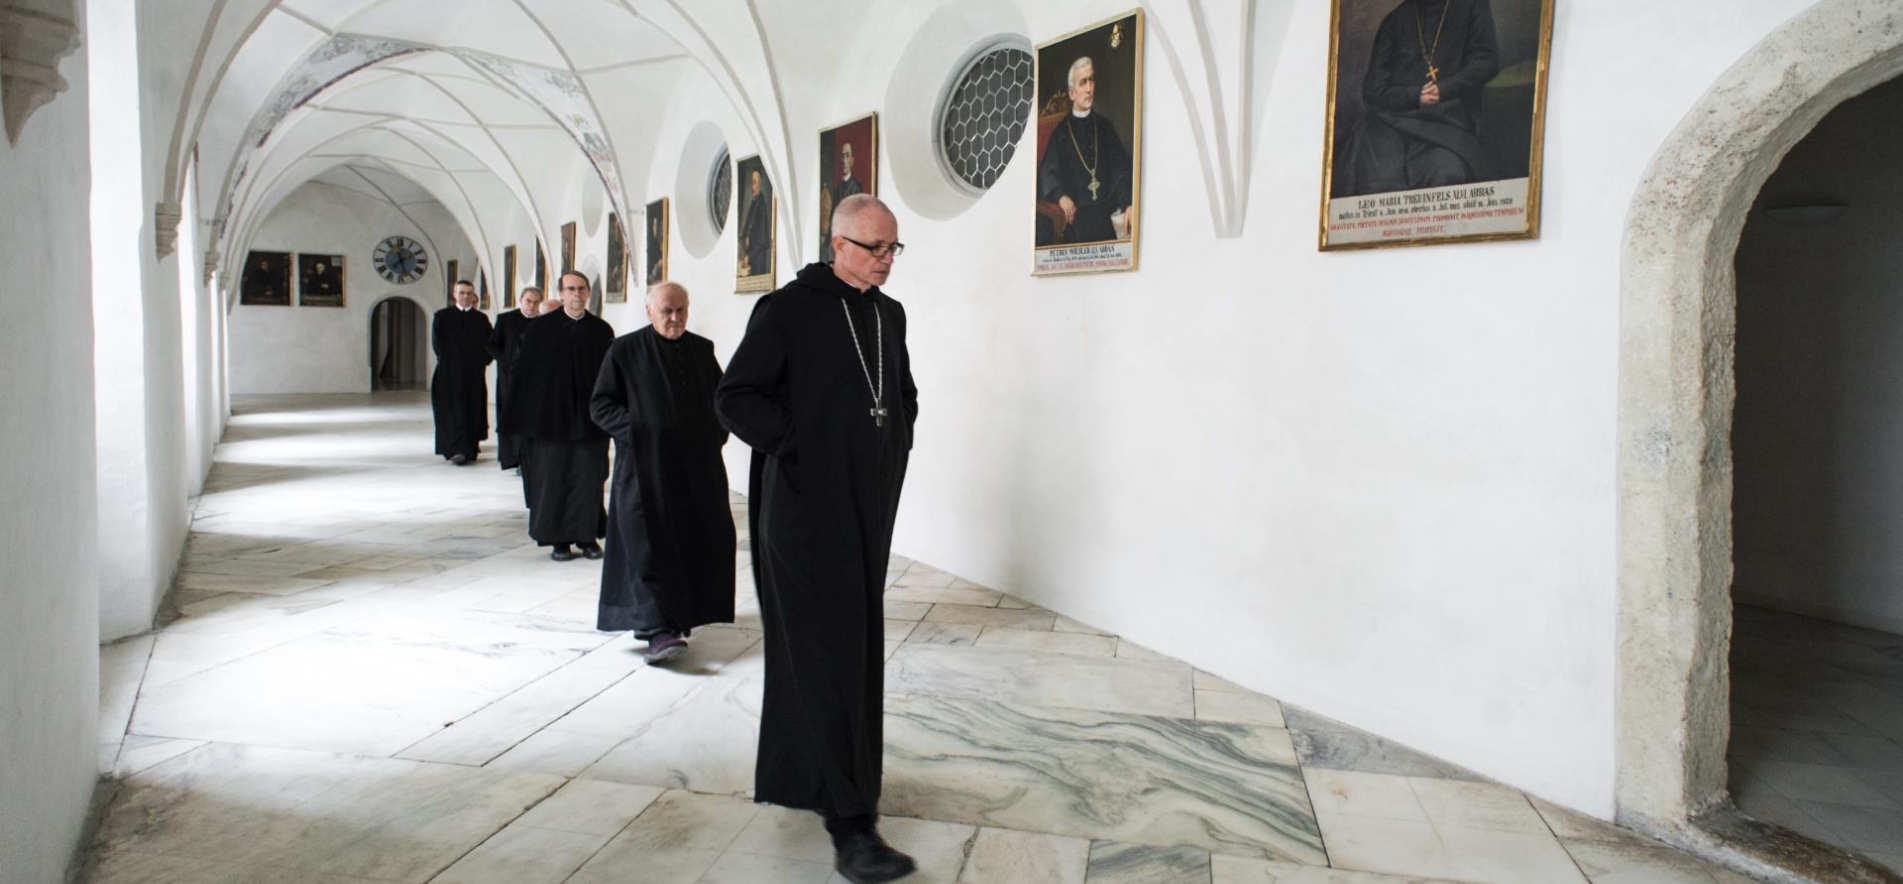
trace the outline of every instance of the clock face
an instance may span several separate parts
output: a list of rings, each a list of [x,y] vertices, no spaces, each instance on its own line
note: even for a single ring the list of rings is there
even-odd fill
[[[382,241],[375,250],[374,265],[381,276],[388,281],[401,284],[412,284],[424,275],[428,262],[427,255],[420,243],[403,236],[391,236]]]

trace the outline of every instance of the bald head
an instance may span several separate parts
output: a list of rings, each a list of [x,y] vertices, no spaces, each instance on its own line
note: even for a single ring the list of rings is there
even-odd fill
[[[689,308],[689,294],[683,285],[670,281],[664,281],[651,286],[647,291],[646,312],[652,326],[657,333],[670,340],[678,339],[685,332]]]
[[[862,193],[847,197],[836,206],[832,218],[832,229],[835,234],[862,239],[866,225],[878,217],[892,218],[892,213],[882,201],[871,195]]]
[[[832,217],[832,244],[835,256],[832,268],[837,278],[863,291],[885,283],[890,273],[893,260],[904,247],[898,243],[898,228],[896,218],[886,205],[876,198],[866,194],[857,194],[841,200]]]

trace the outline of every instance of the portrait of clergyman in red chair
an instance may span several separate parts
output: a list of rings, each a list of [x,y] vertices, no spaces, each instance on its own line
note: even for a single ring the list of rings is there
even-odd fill
[[[1037,51],[1037,151],[1035,243],[1037,251],[1034,273],[1047,274],[1135,269],[1140,170],[1140,83],[1142,71],[1142,12],[1135,11],[1040,46]]]

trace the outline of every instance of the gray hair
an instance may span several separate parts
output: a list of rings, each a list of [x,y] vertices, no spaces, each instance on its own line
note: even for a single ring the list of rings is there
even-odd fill
[[[1067,88],[1075,88],[1077,84],[1077,76],[1079,71],[1085,67],[1094,67],[1094,62],[1089,56],[1084,56],[1074,60],[1069,69],[1067,76]]]
[[[692,298],[685,286],[671,280],[664,280],[647,287],[645,298],[645,303],[649,305],[653,304],[657,293],[666,290],[677,290],[683,297]]]
[[[840,202],[834,210],[831,221],[831,229],[836,236],[858,235],[858,220],[867,213],[875,210],[890,215],[891,211],[881,200],[868,194],[861,193],[850,196]]]

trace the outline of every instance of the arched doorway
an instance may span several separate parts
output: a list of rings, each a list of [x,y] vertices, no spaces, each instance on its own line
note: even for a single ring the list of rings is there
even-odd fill
[[[1627,222],[1622,265],[1619,487],[1619,663],[1617,696],[1618,812],[1621,822],[1743,870],[1763,875],[1803,875],[1862,881],[1894,880],[1885,873],[1808,842],[1793,842],[1737,813],[1726,793],[1733,566],[1731,429],[1735,396],[1733,362],[1737,300],[1733,262],[1749,207],[1780,159],[1834,107],[1903,72],[1903,7],[1869,0],[1822,0],[1765,39],[1719,80],[1662,147],[1640,186]]]
[[[375,305],[371,314],[370,345],[371,391],[416,391],[426,388],[427,323],[423,309],[412,300],[399,296],[390,296]]]

